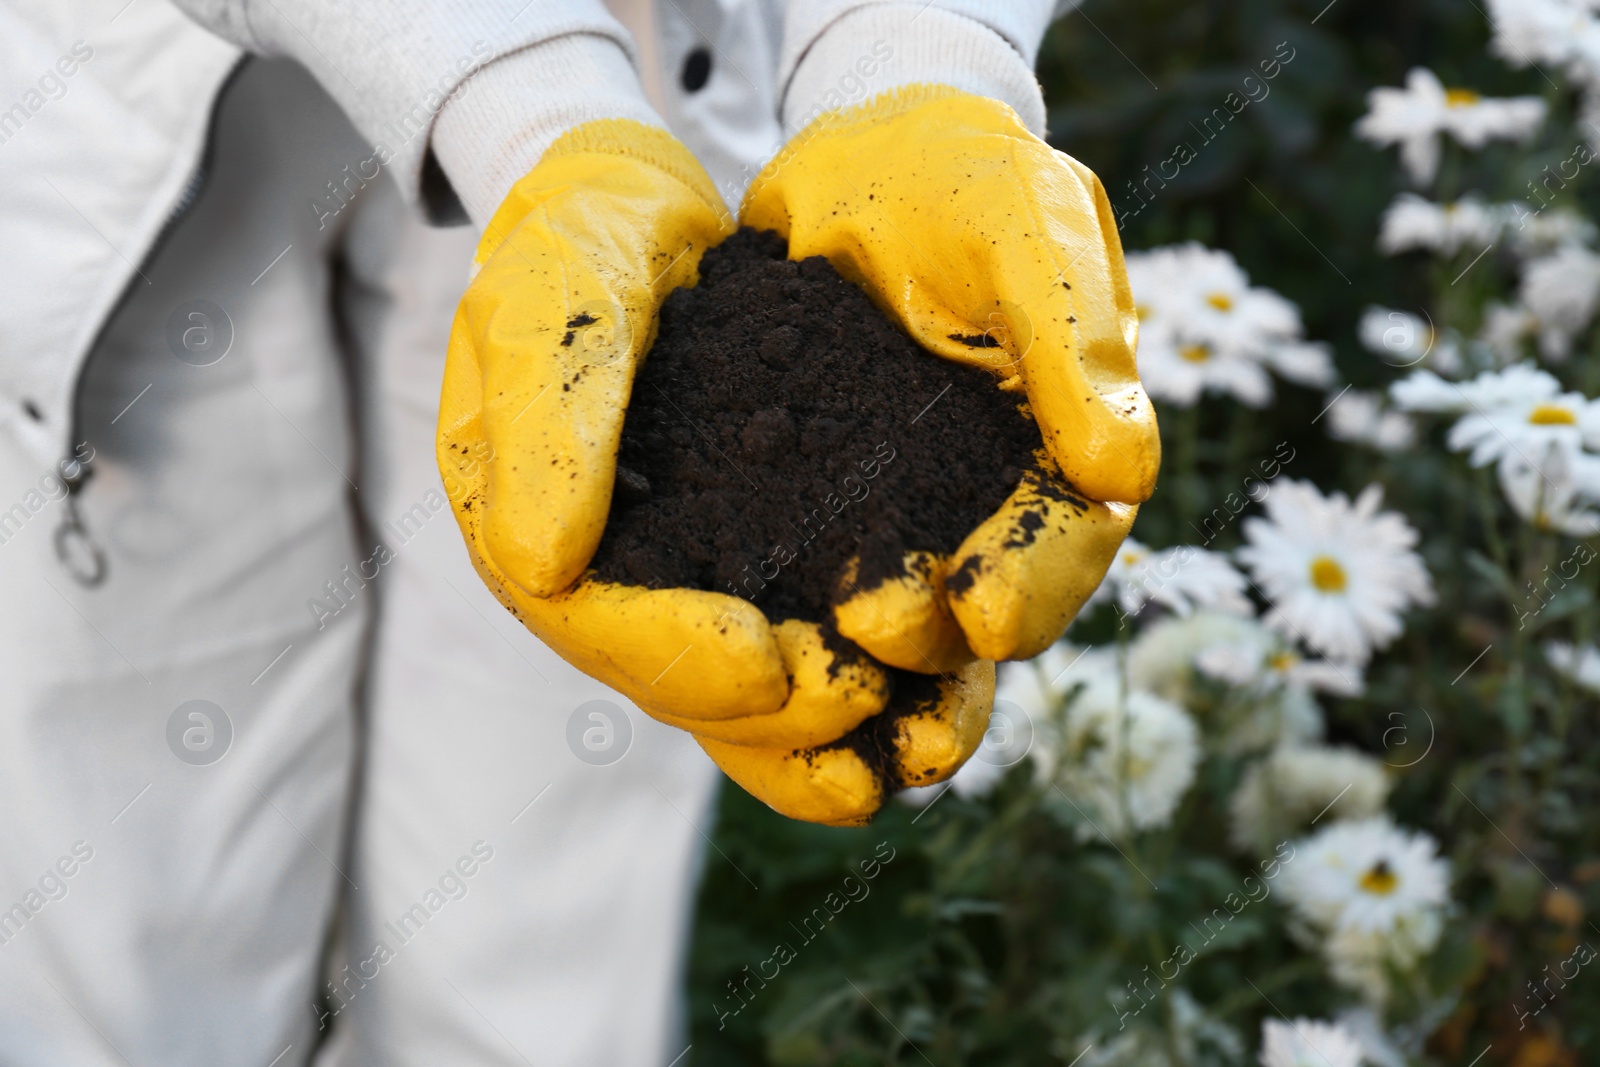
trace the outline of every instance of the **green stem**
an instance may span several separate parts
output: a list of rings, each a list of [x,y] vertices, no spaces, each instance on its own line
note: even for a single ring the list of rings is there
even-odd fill
[[[1530,728],[1531,709],[1528,702],[1527,668],[1528,630],[1519,613],[1512,634],[1512,646],[1509,669],[1500,694],[1501,712],[1509,743],[1511,796],[1519,799],[1523,794],[1523,740]],[[1514,588],[1516,578],[1527,574],[1538,561],[1540,554],[1536,531],[1531,523],[1520,526],[1518,552],[1520,567],[1505,566],[1505,570]],[[1532,584],[1525,576],[1524,585]],[[1518,611],[1514,602],[1511,610]]]
[[[1511,569],[1508,549],[1498,529],[1497,519],[1487,470],[1480,470],[1474,473],[1475,495],[1484,529],[1485,540],[1491,556],[1510,582],[1514,582],[1514,574]]]
[[[1322,961],[1314,957],[1307,957],[1274,972],[1267,976],[1255,981],[1255,986],[1237,990],[1217,1002],[1209,1014],[1219,1019],[1260,1002],[1262,996],[1302,978],[1320,974],[1323,969]]]
[[[1136,842],[1128,791],[1128,761],[1130,757],[1130,727],[1128,709],[1129,684],[1127,669],[1127,661],[1131,629],[1125,621],[1117,630],[1116,654],[1118,689],[1117,705],[1121,760],[1118,769],[1118,798],[1121,828],[1118,834],[1120,847],[1127,853],[1128,862],[1135,868],[1136,878],[1131,881],[1142,904],[1153,908],[1153,891],[1146,880],[1147,857],[1142,857]],[[1159,971],[1160,964],[1165,958],[1164,949],[1154,928],[1146,930],[1146,949],[1151,955],[1150,964]]]
[[[1121,831],[1118,835],[1131,856],[1134,854],[1132,814],[1128,796],[1128,770],[1131,742],[1128,708],[1129,685],[1127,671],[1127,659],[1131,629],[1125,617],[1117,629],[1116,655],[1118,688],[1117,703],[1117,728],[1120,733],[1120,761],[1117,769],[1118,801],[1120,811]]]
[[[1200,403],[1198,399],[1194,405],[1180,409],[1176,422],[1178,485],[1181,514],[1189,516],[1196,515],[1200,510],[1204,495],[1199,470],[1200,418]]]

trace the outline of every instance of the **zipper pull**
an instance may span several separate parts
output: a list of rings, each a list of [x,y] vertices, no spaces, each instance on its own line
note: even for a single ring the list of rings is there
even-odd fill
[[[54,534],[55,551],[62,568],[80,585],[86,588],[98,587],[107,575],[107,562],[105,554],[84,525],[76,500],[77,495],[93,472],[88,462],[73,456],[62,461],[58,468],[69,493],[63,501],[64,515]]]

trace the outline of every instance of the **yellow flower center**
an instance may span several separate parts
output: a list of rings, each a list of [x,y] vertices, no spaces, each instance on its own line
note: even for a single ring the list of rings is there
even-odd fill
[[[1136,316],[1139,321],[1145,321],[1151,313],[1149,307],[1145,305],[1140,304],[1135,307]]]
[[[1567,408],[1552,404],[1540,404],[1533,408],[1528,415],[1528,422],[1532,425],[1574,425],[1577,421],[1576,416]]]
[[[1282,672],[1289,670],[1299,662],[1299,657],[1291,651],[1280,651],[1269,656],[1266,662],[1270,670]],[[1339,566],[1335,563],[1335,567]]]
[[[1215,292],[1207,296],[1206,301],[1212,307],[1220,311],[1226,312],[1231,310],[1234,304],[1233,300],[1229,295],[1219,292]]]
[[[1146,555],[1144,552],[1129,550],[1122,554],[1122,561],[1124,565],[1130,567],[1142,562]]]
[[[1179,354],[1184,360],[1194,363],[1202,363],[1208,360],[1212,354],[1209,346],[1202,344],[1192,344],[1180,347]]]
[[[1451,88],[1445,92],[1445,102],[1447,107],[1455,108],[1475,105],[1481,101],[1481,95],[1474,90],[1458,88]]]
[[[1313,559],[1309,568],[1312,585],[1319,591],[1325,593],[1338,593],[1345,590],[1347,582],[1347,573],[1339,562],[1324,554]]]
[[[1363,874],[1358,883],[1361,889],[1367,892],[1382,896],[1392,893],[1398,886],[1399,880],[1385,860],[1380,860],[1375,866]]]

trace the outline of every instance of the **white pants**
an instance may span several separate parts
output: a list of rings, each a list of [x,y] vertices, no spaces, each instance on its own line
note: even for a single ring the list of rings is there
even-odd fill
[[[220,102],[206,187],[147,263],[97,344],[80,390],[77,438],[93,451],[92,476],[74,496],[0,439],[0,1038],[0,1064],[206,1065],[669,1064],[685,1047],[677,996],[688,915],[716,774],[696,747],[558,659],[501,609],[473,574],[434,467],[432,443],[445,339],[473,246],[467,231],[430,231],[409,220],[388,180],[371,181],[324,229],[309,204],[367,152],[309,78],[283,62],[247,62]]]

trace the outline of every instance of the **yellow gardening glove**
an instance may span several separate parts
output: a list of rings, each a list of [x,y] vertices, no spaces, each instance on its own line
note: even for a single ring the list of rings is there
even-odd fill
[[[440,466],[475,568],[505,606],[570,663],[628,696],[653,717],[694,732],[713,759],[751,792],[786,814],[818,822],[859,824],[882,804],[887,783],[851,749],[809,751],[837,740],[886,707],[890,687],[885,671],[872,663],[833,664],[816,625],[791,620],[773,627],[758,609],[733,596],[688,589],[651,589],[600,582],[585,572],[607,522],[621,430],[635,372],[654,338],[659,305],[672,288],[695,283],[700,255],[732,231],[732,223],[700,165],[669,133],[633,122],[613,119],[584,125],[559,139],[510,193],[487,228],[475,261],[479,271],[458,308],[446,364],[437,445]],[[979,742],[992,698],[992,665],[972,664],[891,738],[899,776],[927,782],[952,772]]]
[[[1005,104],[941,86],[919,85],[884,94],[856,108],[823,116],[800,133],[760,174],[747,192],[740,221],[787,237],[791,259],[821,255],[863,289],[921,345],[940,356],[994,372],[999,388],[1022,393],[1045,439],[1040,468],[946,560],[915,552],[907,558],[907,576],[852,596],[834,612],[839,630],[883,662],[915,671],[948,670],[974,655],[991,660],[1032,657],[1055,641],[1099,582],[1156,480],[1160,446],[1153,409],[1138,380],[1135,363],[1137,321],[1110,205],[1096,176],[1030,133]]]
[[[734,781],[778,811],[799,819],[836,825],[858,825],[867,821],[897,787],[932,785],[951,777],[981,745],[994,700],[994,663],[980,660],[936,680],[936,692],[924,702],[911,702],[905,716],[891,718],[898,709],[892,707],[879,718],[870,719],[838,742],[806,749],[717,740],[714,731],[696,733],[699,744]],[[892,749],[886,781],[861,756],[881,747]]]

